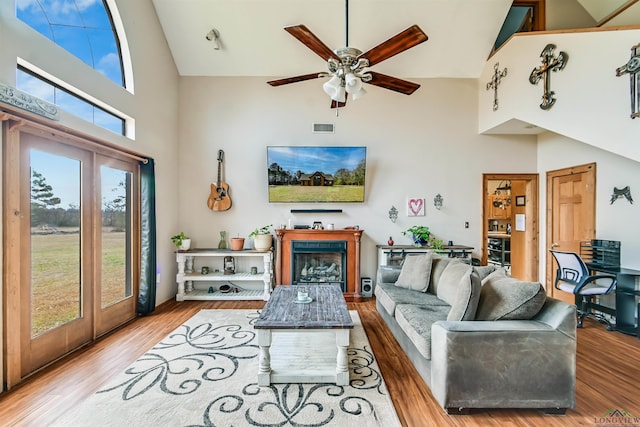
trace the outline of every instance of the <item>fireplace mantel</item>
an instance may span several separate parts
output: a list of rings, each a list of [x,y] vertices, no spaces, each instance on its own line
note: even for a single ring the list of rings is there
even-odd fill
[[[276,285],[291,285],[291,241],[298,241],[329,240],[347,242],[346,269],[346,292],[344,293],[345,299],[353,301],[361,298],[360,269],[360,244],[363,231],[354,229],[326,230],[300,229],[275,229],[277,239],[276,246]]]

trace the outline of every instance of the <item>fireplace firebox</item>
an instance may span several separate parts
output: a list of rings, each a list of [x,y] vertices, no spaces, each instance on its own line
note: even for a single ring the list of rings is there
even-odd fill
[[[335,284],[340,286],[343,292],[346,292],[346,265],[347,241],[335,241],[299,240],[291,242],[291,285],[300,285]]]
[[[360,286],[360,242],[363,231],[355,228],[329,230],[299,229],[276,229],[276,285],[307,285],[333,283],[339,283],[343,291],[344,296],[347,301],[357,301],[362,298]],[[297,248],[294,253],[294,246]]]

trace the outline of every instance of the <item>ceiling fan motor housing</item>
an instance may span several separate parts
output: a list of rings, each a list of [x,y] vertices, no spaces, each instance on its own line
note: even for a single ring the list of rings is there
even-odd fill
[[[359,49],[346,47],[334,50],[335,54],[340,58],[340,63],[333,58],[328,58],[328,67],[331,74],[342,77],[349,73],[353,73],[364,81],[367,82],[371,80],[371,75],[366,73],[365,74],[361,74],[365,68],[369,66],[369,61],[365,58],[357,58],[363,53]]]

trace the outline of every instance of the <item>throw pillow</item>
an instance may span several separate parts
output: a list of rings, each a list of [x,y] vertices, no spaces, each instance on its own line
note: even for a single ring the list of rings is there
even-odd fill
[[[454,301],[448,314],[447,320],[452,321],[457,321],[474,320],[480,296],[481,288],[481,280],[477,273],[474,272],[462,278],[459,284],[455,301]]]
[[[442,274],[448,265],[453,259],[436,254],[432,254],[432,268],[430,280],[429,292],[437,296],[437,288]]]
[[[452,261],[447,264],[438,281],[436,296],[453,306],[457,298],[458,290],[462,281],[467,281],[472,271],[472,266],[461,262]]]
[[[489,265],[485,266],[474,266],[473,269],[474,272],[477,273],[480,279],[483,280],[488,276],[495,271],[496,271],[496,266],[494,265]]]
[[[498,270],[486,278],[482,285],[476,315],[476,320],[529,320],[540,311],[546,300],[546,296],[543,286],[538,282],[526,282],[507,276],[502,271]]]
[[[407,255],[404,260],[400,274],[395,284],[396,286],[422,292],[426,292],[428,288],[431,273],[432,257],[430,253],[414,255]]]

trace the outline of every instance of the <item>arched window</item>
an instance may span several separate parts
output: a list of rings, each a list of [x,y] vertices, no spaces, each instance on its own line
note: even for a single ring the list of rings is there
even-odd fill
[[[105,0],[64,0],[52,1],[30,0],[16,0],[16,14],[19,19],[37,31],[74,55],[90,66],[121,86],[125,86],[122,59],[119,40],[113,24],[113,20]]]

